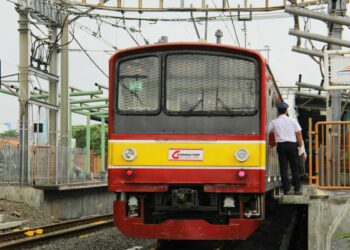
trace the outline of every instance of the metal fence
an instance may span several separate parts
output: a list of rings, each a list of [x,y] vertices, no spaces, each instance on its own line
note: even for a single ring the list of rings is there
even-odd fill
[[[19,152],[19,148],[11,145],[4,145],[0,146],[0,183],[15,183],[15,184],[20,182],[20,170],[21,172],[20,163]]]
[[[86,150],[78,148],[69,148],[46,146],[34,146],[21,148],[13,145],[0,145],[0,184],[4,183],[19,184],[30,184],[39,186],[65,184],[83,182],[88,182],[105,181],[105,174],[99,172],[103,171],[104,167],[96,164],[98,157],[92,155],[89,160],[86,156]],[[88,167],[87,161],[90,161],[90,167]],[[21,164],[21,158],[23,158],[22,165]]]
[[[318,185],[319,188],[326,189],[350,189],[350,122],[318,122],[315,126],[315,131],[312,131],[311,125],[309,125],[309,152],[311,152],[309,155],[309,183]]]

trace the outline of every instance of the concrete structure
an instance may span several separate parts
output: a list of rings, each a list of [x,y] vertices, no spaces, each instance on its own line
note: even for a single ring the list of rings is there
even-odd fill
[[[280,197],[280,202],[284,204],[300,204],[308,205],[308,250],[314,250],[349,249],[350,245],[348,240],[340,239],[339,234],[350,233],[350,191],[323,191],[313,186],[305,186],[303,189],[303,195],[299,196],[293,195],[283,195]]]
[[[86,216],[98,215],[112,213],[113,211],[113,202],[115,199],[115,194],[107,192],[107,183],[96,182],[82,185],[77,184],[39,187],[12,185],[0,185],[0,199],[6,199],[12,201],[23,202],[31,206],[44,213],[45,217],[50,217],[52,216],[59,219],[74,219]]]

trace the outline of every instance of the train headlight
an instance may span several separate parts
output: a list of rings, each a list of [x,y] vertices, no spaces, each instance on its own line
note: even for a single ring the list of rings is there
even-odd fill
[[[132,148],[128,148],[124,150],[123,153],[123,157],[126,161],[130,161],[134,160],[137,156],[137,152]]]
[[[235,158],[239,161],[242,162],[246,161],[249,157],[249,154],[247,150],[245,149],[240,149],[238,150],[237,150],[235,154]]]

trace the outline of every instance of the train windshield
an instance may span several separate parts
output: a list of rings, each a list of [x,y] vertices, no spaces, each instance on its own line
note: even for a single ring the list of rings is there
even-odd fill
[[[121,62],[119,66],[118,83],[118,110],[120,113],[135,114],[139,113],[148,114],[157,113],[160,108],[160,65],[159,58],[154,56],[150,56],[148,57],[139,58]]]
[[[258,74],[257,63],[249,59],[216,55],[194,54],[174,54],[167,56],[166,63],[166,74],[165,78],[166,90],[166,112],[170,114],[189,115],[255,115],[258,111]]]
[[[161,51],[153,54],[141,54],[121,58],[115,65],[116,76],[115,81],[116,88],[115,105],[116,109],[114,123],[114,133],[127,134],[250,134],[260,134],[259,80],[260,78],[259,63],[254,57],[237,53],[225,53],[210,51],[203,51],[187,50],[186,52],[180,51]]]

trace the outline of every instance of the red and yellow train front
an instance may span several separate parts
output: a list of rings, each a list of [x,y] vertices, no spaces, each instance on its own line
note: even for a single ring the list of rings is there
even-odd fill
[[[233,47],[205,44],[162,44],[120,51],[110,59],[110,107],[108,159],[109,165],[108,174],[109,190],[116,193],[116,200],[114,204],[115,224],[126,236],[140,238],[173,239],[245,239],[258,228],[264,215],[265,172],[266,160],[264,95],[265,66],[260,56],[254,52]]]

